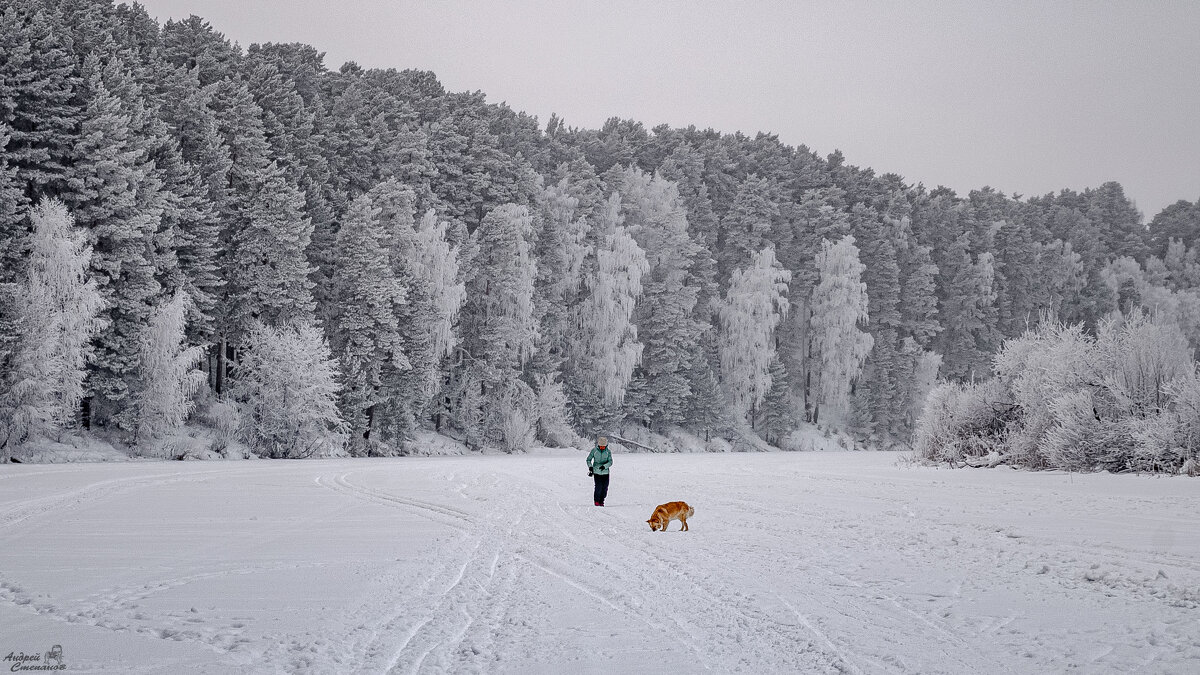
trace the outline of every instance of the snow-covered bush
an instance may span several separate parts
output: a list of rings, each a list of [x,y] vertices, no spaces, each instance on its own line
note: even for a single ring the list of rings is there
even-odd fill
[[[1186,339],[1175,324],[1153,322],[1149,315],[1139,312],[1123,320],[1102,322],[1095,346],[1096,367],[1107,395],[1106,400],[1114,415],[1144,418],[1164,410],[1168,403],[1168,385],[1178,378],[1187,374],[1193,367],[1193,356]]]
[[[347,442],[348,430],[337,409],[339,386],[336,379],[337,364],[320,329],[310,323],[295,327],[276,328],[260,325],[252,329],[236,369],[237,379],[233,395],[242,405],[241,433],[245,442],[259,454],[275,458],[298,458],[342,455]]]
[[[510,408],[504,417],[501,427],[502,438],[501,446],[507,453],[522,452],[526,450],[532,445],[535,434],[535,423],[528,418],[523,411],[517,408]]]
[[[571,427],[568,416],[568,399],[562,383],[558,381],[556,372],[535,376],[536,393],[535,408],[537,431],[537,436],[542,442],[552,446],[563,447],[578,447],[585,443]]]
[[[1200,455],[1200,378],[1194,369],[1177,377],[1164,388],[1170,402],[1169,409],[1143,419],[1135,419],[1131,424],[1131,433],[1135,441],[1130,468],[1139,471],[1165,471],[1195,474],[1200,467],[1196,464]]]
[[[1095,378],[1092,363],[1092,339],[1083,333],[1082,326],[1067,326],[1048,322],[1035,327],[1022,336],[1005,342],[992,361],[998,379],[1007,389],[1015,406],[1021,411],[1021,417],[1012,430],[1009,451],[1014,462],[1039,467],[1046,464],[1044,445],[1045,435],[1056,419],[1052,407],[1057,398],[1076,391]]]
[[[982,457],[1002,449],[1006,424],[1014,409],[1007,392],[999,380],[994,379],[979,384],[941,383],[930,392],[914,435],[914,449],[919,457],[927,460],[957,462],[969,457]]]
[[[1047,465],[1053,468],[1071,471],[1082,471],[1100,467],[1118,469],[1124,468],[1128,454],[1132,452],[1132,439],[1126,434],[1122,423],[1097,419],[1092,390],[1084,388],[1056,397],[1049,406],[1054,422],[1046,429],[1044,441],[1044,452]]]
[[[953,461],[994,453],[1003,461],[1032,468],[1054,468],[1075,471],[1179,471],[1188,460],[1194,460],[1200,447],[1200,379],[1186,338],[1174,322],[1158,320],[1139,311],[1127,317],[1118,315],[1101,323],[1097,337],[1086,334],[1081,327],[1047,323],[1005,343],[992,362],[997,378],[981,385],[941,384],[930,394],[913,439],[919,456],[928,460]]]
[[[213,451],[225,454],[237,442],[240,437],[242,426],[242,417],[239,407],[234,403],[228,400],[218,399],[209,402],[201,408],[198,417],[200,422],[213,430],[213,442],[211,447]]]

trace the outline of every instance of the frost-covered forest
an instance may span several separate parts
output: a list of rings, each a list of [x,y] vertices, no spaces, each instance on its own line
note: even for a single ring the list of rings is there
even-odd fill
[[[90,428],[152,455],[189,420],[268,457],[405,453],[419,428],[434,428],[473,447],[520,451],[535,442],[569,446],[601,430],[679,430],[740,445],[797,447],[797,430],[812,425],[882,447],[917,446],[929,458],[957,460],[986,457],[1037,467],[1177,470],[1196,455],[1200,397],[1191,350],[1200,342],[1200,202],[1180,201],[1144,220],[1117,182],[1038,196],[1006,195],[985,186],[964,195],[851,165],[838,151],[825,157],[766,133],[750,136],[611,119],[600,129],[582,129],[554,116],[544,123],[475,93],[448,93],[431,72],[328,67],[317,49],[301,44],[234,45],[199,17],[160,25],[140,7],[101,0],[25,0],[3,4],[0,25],[0,460],[29,443]]]

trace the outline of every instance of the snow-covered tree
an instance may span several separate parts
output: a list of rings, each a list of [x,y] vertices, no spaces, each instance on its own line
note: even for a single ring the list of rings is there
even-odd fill
[[[248,333],[241,357],[236,366],[237,378],[233,393],[242,406],[242,436],[247,445],[260,454],[275,458],[296,458],[341,455],[348,439],[348,429],[338,412],[338,399],[337,364],[320,329],[311,323],[294,326],[274,327],[258,324]]]
[[[71,215],[61,202],[50,200],[40,203],[31,213],[33,228],[24,278],[16,287],[13,302],[16,336],[10,369],[0,377],[0,460],[6,461],[15,447],[35,437],[75,425],[84,393],[85,366],[93,351],[91,340],[103,325],[98,315],[104,304],[94,280],[89,278],[91,248],[85,244],[86,234],[74,225]]]
[[[582,281],[583,265],[588,253],[587,237],[590,228],[579,207],[579,199],[571,195],[567,179],[563,178],[558,183],[545,188],[539,201],[536,221],[537,237],[534,251],[538,261],[538,275],[535,281],[535,312],[539,320],[539,343],[532,368],[536,374],[548,374],[560,370],[565,355],[571,305],[577,303]]]
[[[431,340],[433,357],[437,362],[451,354],[458,340],[454,330],[460,312],[466,299],[466,288],[460,276],[459,249],[447,240],[449,222],[439,219],[431,209],[422,218],[417,228],[415,240],[416,257],[413,262],[414,272],[426,282],[429,288],[430,302],[434,312],[434,320],[428,328]]]
[[[584,276],[585,298],[576,308],[572,323],[572,334],[568,340],[566,370],[569,376],[569,390],[576,405],[577,422],[587,428],[603,424],[624,399],[626,388],[641,357],[643,346],[638,340],[637,329],[632,320],[636,302],[642,291],[642,280],[649,268],[645,254],[621,224],[619,195],[614,194],[600,210],[594,229],[596,244],[594,255],[586,264]]]
[[[118,70],[119,62],[104,65],[94,53],[83,64],[88,102],[75,147],[76,161],[69,172],[67,199],[78,225],[87,230],[95,251],[91,260],[92,274],[107,305],[103,311],[106,325],[97,338],[96,357],[90,362],[88,385],[95,397],[91,418],[102,426],[111,423],[133,432],[135,409],[131,396],[137,375],[138,337],[162,288],[156,278],[154,241],[163,209],[161,189],[145,139],[135,132],[134,113],[140,113],[136,105],[133,110],[109,87],[129,87],[128,77]]]
[[[70,36],[55,11],[41,3],[19,2],[0,5],[0,83],[0,119],[9,125],[10,141],[5,151],[8,164],[16,168],[18,179],[30,195],[60,193],[65,187],[66,172],[76,156],[74,147],[82,114],[81,106],[79,64],[70,44]]]
[[[724,429],[729,425],[729,407],[717,376],[710,364],[718,360],[704,354],[699,358],[693,358],[688,377],[691,395],[685,417],[685,423],[687,427],[703,434],[706,442],[711,440],[711,435]],[[715,339],[711,330],[705,343],[713,343]],[[717,351],[711,345],[704,352]]]
[[[467,286],[467,301],[463,310],[463,340],[460,348],[464,359],[461,384],[464,390],[476,390],[481,397],[475,400],[473,391],[462,400],[479,401],[482,410],[461,410],[457,414],[473,445],[496,443],[511,448],[516,446],[504,440],[511,407],[530,399],[528,388],[520,379],[522,368],[531,355],[537,338],[537,326],[534,314],[533,298],[536,263],[531,254],[532,218],[525,206],[503,205],[488,214],[473,235],[473,244],[478,249]],[[523,413],[528,422],[529,415],[526,409]]]
[[[811,421],[835,426],[842,422],[847,412],[851,390],[873,345],[873,338],[860,327],[868,320],[868,300],[866,286],[861,280],[864,268],[860,261],[853,237],[847,235],[836,243],[826,240],[818,256],[819,282],[813,291],[810,335],[812,360]]]
[[[306,255],[312,231],[311,221],[303,214],[304,199],[298,190],[286,181],[283,171],[272,162],[252,177],[248,201],[239,226],[232,236],[232,250],[229,256],[227,272],[229,276],[227,314],[230,318],[230,335],[238,337],[234,344],[258,321],[277,326],[313,319],[315,307],[312,294],[311,270]]]
[[[692,317],[700,288],[692,283],[690,268],[700,249],[689,234],[685,208],[675,183],[632,169],[623,172],[620,191],[625,226],[646,254],[649,270],[642,280],[642,294],[635,308],[634,319],[644,348],[641,361],[634,374],[625,403],[628,417],[652,427],[663,424],[678,424],[683,421],[687,400],[691,395],[687,374],[692,356],[698,353],[703,326]]]
[[[381,401],[382,379],[387,366],[403,370],[410,367],[403,350],[398,322],[393,309],[405,303],[405,291],[398,283],[389,264],[385,233],[378,220],[379,212],[368,195],[363,195],[351,202],[336,239],[336,260],[331,288],[335,300],[330,343],[342,369],[342,417],[350,427],[352,452],[363,451],[373,429],[375,408]]]
[[[18,181],[16,167],[10,164],[6,151],[11,135],[9,128],[0,118],[0,285],[15,283],[26,255],[25,247],[28,245],[26,211],[28,206],[27,201]],[[9,333],[0,326],[0,354],[2,354],[4,338]]]
[[[788,398],[789,385],[787,372],[777,355],[771,361],[768,373],[771,380],[771,384],[760,407],[758,419],[755,426],[762,437],[769,443],[778,447],[786,436],[796,425],[790,409]]]
[[[186,346],[186,321],[190,300],[189,296],[181,290],[168,302],[155,310],[140,337],[139,346],[139,382],[135,396],[137,403],[136,442],[142,453],[152,453],[154,440],[178,429],[187,419],[194,405],[193,396],[206,377],[204,373],[194,368],[203,357],[205,346]]]
[[[742,419],[753,420],[755,411],[772,385],[770,367],[775,355],[775,329],[786,316],[789,306],[787,298],[790,273],[776,261],[773,248],[767,247],[752,255],[748,268],[734,270],[730,284],[719,310],[721,327],[719,344],[722,381],[734,413]]]
[[[583,442],[571,427],[569,419],[569,402],[562,383],[558,379],[557,373],[535,374],[534,381],[536,398],[535,409],[537,428],[537,437],[545,443],[560,447],[575,447]]]
[[[947,376],[965,380],[985,378],[991,353],[998,345],[996,341],[994,276],[993,255],[989,252],[981,252],[972,260],[969,237],[966,233],[957,238],[946,253],[945,261],[941,268],[943,295],[939,311],[944,330],[938,337],[938,351],[944,355],[943,368]]]

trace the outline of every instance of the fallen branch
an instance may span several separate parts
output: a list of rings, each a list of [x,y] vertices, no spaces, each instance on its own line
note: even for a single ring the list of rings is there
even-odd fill
[[[623,445],[628,445],[638,447],[650,452],[654,452],[658,453],[663,451],[656,448],[623,438],[611,433],[607,437]]]
[[[993,468],[1005,462],[1008,457],[1002,455],[997,452],[992,452],[987,455],[979,457],[964,457],[963,461],[966,465],[977,468]]]

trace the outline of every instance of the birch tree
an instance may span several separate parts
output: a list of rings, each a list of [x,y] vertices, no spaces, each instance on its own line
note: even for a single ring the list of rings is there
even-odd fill
[[[753,420],[757,409],[772,386],[770,367],[776,355],[775,330],[787,314],[789,306],[787,295],[791,274],[779,264],[771,247],[766,247],[752,255],[749,267],[733,271],[729,289],[719,309],[721,329],[719,345],[722,381],[734,414],[741,419]]]
[[[310,322],[296,326],[272,327],[261,324],[253,327],[247,336],[243,353],[236,367],[237,379],[232,393],[242,408],[242,436],[247,445],[260,454],[275,458],[300,458],[343,454],[349,430],[338,413],[338,395],[341,388],[337,381],[338,365],[321,330]]]
[[[176,430],[184,424],[194,406],[193,396],[205,378],[205,373],[194,368],[204,356],[205,346],[186,346],[186,320],[191,301],[186,292],[178,291],[171,300],[154,311],[139,340],[139,387],[136,395],[137,407],[136,444],[144,454],[152,451],[153,441]]]
[[[566,368],[570,374],[572,397],[576,404],[577,421],[585,426],[595,426],[607,422],[623,402],[627,386],[642,355],[643,346],[639,341],[633,314],[637,300],[642,291],[642,280],[649,268],[644,252],[621,224],[619,195],[614,194],[600,210],[595,228],[596,247],[584,275],[585,297],[574,313],[571,337],[568,342],[568,356]]]
[[[813,291],[811,325],[811,352],[813,360],[810,409],[812,423],[824,422],[832,427],[840,424],[847,414],[851,390],[873,345],[873,338],[860,327],[868,321],[868,301],[866,285],[862,280],[863,268],[853,236],[845,236],[836,243],[826,240],[817,258],[819,281]]]
[[[0,460],[7,461],[14,448],[36,437],[69,428],[76,424],[84,390],[85,365],[93,354],[92,339],[103,326],[98,315],[104,305],[95,281],[89,275],[92,250],[86,243],[86,234],[74,226],[72,217],[61,202],[51,199],[35,207],[30,214],[33,227],[24,279],[17,285],[14,295],[15,348],[10,369],[0,377]]]

